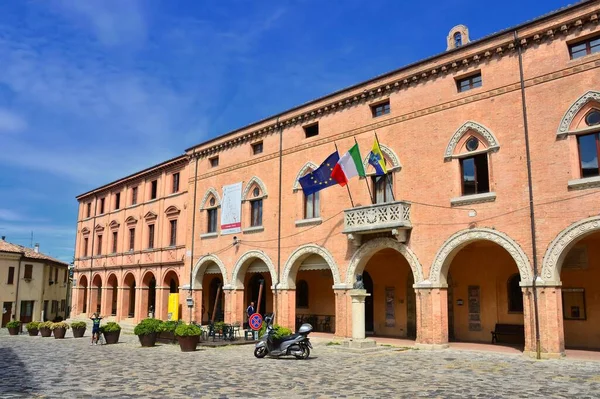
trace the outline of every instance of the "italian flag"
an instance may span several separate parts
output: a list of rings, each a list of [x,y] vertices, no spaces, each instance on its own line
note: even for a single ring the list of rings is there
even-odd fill
[[[356,143],[350,150],[341,157],[331,173],[331,177],[338,182],[341,186],[345,186],[350,178],[357,176],[365,177],[365,173],[358,145]]]

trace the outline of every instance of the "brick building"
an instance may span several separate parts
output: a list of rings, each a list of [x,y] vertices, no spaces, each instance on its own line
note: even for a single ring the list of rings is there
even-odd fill
[[[188,149],[177,162],[188,185],[179,200],[185,238],[177,257],[190,250],[192,257],[181,257],[177,271],[182,306],[188,294],[195,300],[190,314],[183,308],[183,317],[206,321],[214,316],[229,322],[244,321],[246,303],[256,299],[260,279],[266,281],[262,311],[276,311],[278,323],[292,327],[305,319],[340,336],[351,336],[353,314],[349,292],[357,275],[362,273],[367,291],[365,329],[373,335],[411,337],[424,346],[444,346],[450,340],[489,342],[496,324],[524,325],[525,351],[534,352],[539,341],[541,351],[550,355],[564,352],[564,347],[600,348],[594,337],[600,332],[600,292],[594,283],[600,276],[600,171],[598,165],[600,121],[600,54],[599,1],[584,1],[519,26],[470,42],[468,29],[460,24],[448,34],[446,52],[318,99]],[[341,155],[357,141],[361,149],[368,177],[349,181],[353,205],[345,188],[334,186],[306,198],[297,180],[314,169],[338,147]],[[234,236],[220,233],[222,186],[242,182],[242,231]],[[93,278],[94,267],[102,277],[109,271],[101,262],[91,266],[80,258],[84,223],[80,222],[77,243],[76,277],[81,292]],[[137,283],[144,281],[144,252],[127,267],[121,263],[127,256],[119,253],[113,267],[120,270],[116,287],[128,288],[123,275],[130,267]],[[389,175],[376,177],[366,159],[376,133],[385,157]],[[86,199],[106,191],[119,181],[79,197],[83,213]],[[111,222],[106,217],[86,224],[88,231]]]

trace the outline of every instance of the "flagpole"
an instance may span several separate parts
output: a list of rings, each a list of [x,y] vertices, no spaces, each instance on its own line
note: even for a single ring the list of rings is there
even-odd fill
[[[388,175],[386,172],[386,178],[390,187],[390,192],[392,196],[393,201],[395,202],[394,189],[392,182],[390,179],[389,173]],[[381,150],[380,144],[378,138],[376,131],[374,129],[375,137],[376,141],[379,148]],[[383,155],[382,159],[383,157],[384,165],[386,162],[385,158]]]
[[[369,193],[370,199],[372,202],[373,205],[374,203],[373,196],[371,190],[370,191],[370,187],[368,184],[368,178],[366,175],[366,169],[365,171],[365,183],[367,187]],[[356,145],[358,146],[357,140],[356,140],[355,136],[353,137]]]
[[[349,183],[347,180],[346,185],[347,191],[351,202],[352,208],[354,208],[354,204],[353,201],[349,188]],[[336,151],[339,155],[339,153],[336,142],[334,140],[334,144]]]

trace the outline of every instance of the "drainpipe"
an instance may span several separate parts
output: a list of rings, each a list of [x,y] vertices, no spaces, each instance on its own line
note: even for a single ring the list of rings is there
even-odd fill
[[[278,232],[277,247],[277,278],[278,282],[274,286],[275,293],[274,297],[275,301],[274,306],[274,310],[277,310],[278,298],[277,291],[277,287],[279,283],[280,276],[281,262],[281,227],[282,193],[282,150],[283,138],[282,136],[283,130],[282,126],[279,126],[279,118],[277,118],[277,124],[279,128],[279,188],[278,211],[278,227],[277,234]],[[277,318],[277,314],[275,314],[275,319]]]
[[[536,358],[541,360],[541,346],[539,320],[538,300],[537,295],[536,282],[538,275],[538,264],[537,253],[536,236],[535,215],[533,198],[532,175],[528,125],[527,111],[525,89],[522,55],[522,47],[519,41],[517,31],[514,31],[514,36],[515,44],[518,50],[521,95],[522,99],[522,109],[524,128],[524,134],[526,153],[526,157],[528,185],[530,220],[530,226],[532,243],[533,261],[533,279],[532,284],[534,307],[535,328],[536,348]]]
[[[194,245],[195,241],[195,228],[196,206],[197,185],[198,159],[195,151],[192,155],[195,159],[194,187],[192,219],[191,234],[192,237],[191,242],[190,267],[189,286],[189,297],[192,298],[193,268]],[[193,306],[189,306],[189,320],[191,324],[192,318],[192,312]]]

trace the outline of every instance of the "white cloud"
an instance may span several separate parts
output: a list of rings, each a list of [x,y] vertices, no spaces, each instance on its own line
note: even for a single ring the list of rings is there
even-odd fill
[[[22,220],[22,219],[21,215],[14,211],[8,209],[4,209],[0,208],[0,220],[8,221],[11,222],[18,221]]]
[[[16,114],[8,110],[0,108],[0,133],[14,133],[19,132],[25,129],[27,125],[26,121]]]

